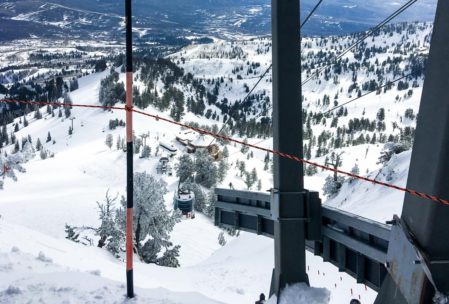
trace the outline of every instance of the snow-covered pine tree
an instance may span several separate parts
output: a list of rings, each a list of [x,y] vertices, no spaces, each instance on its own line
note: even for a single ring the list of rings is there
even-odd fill
[[[241,161],[243,162],[237,161],[237,167],[240,172],[240,176],[243,177],[243,175],[244,175],[246,171],[246,167],[245,162]]]
[[[162,180],[158,180],[145,172],[141,173],[137,172],[134,175],[134,198],[133,228],[135,237],[134,240],[134,246],[137,252],[146,263],[161,263],[157,258],[160,251],[164,248],[164,252],[171,249],[172,243],[169,242],[170,234],[174,226],[181,218],[179,213],[173,212],[169,212],[166,208],[164,200],[164,196],[167,192],[167,184]],[[126,201],[123,197],[121,202],[122,206],[121,211],[123,215],[126,207]],[[124,221],[121,221],[122,229],[124,232]],[[172,254],[169,258],[173,258]]]
[[[227,159],[229,156],[229,151],[227,147],[225,146],[223,149],[223,158]]]
[[[251,174],[247,172],[245,172],[245,177],[244,181],[249,191],[252,186],[253,184],[253,181],[251,177]]]
[[[225,178],[228,170],[228,165],[226,160],[225,159],[221,159],[218,166],[218,181],[222,183]]]
[[[45,149],[41,149],[40,152],[40,156],[42,160],[45,160],[48,156],[47,151],[46,153]]]
[[[14,148],[12,153],[14,154],[20,151],[20,148],[18,140],[17,142],[16,140]]]
[[[181,182],[185,181],[194,175],[195,168],[194,163],[191,157],[187,154],[183,154],[179,159],[179,162],[176,168],[176,174]]]
[[[122,149],[121,148],[121,139],[119,134],[117,137],[116,144],[117,151],[118,150]]]
[[[158,265],[166,267],[171,267],[176,268],[180,266],[178,259],[181,246],[180,245],[176,245],[169,249],[166,249],[162,257],[158,258],[157,263]],[[171,242],[168,246],[172,246]]]
[[[351,168],[351,173],[355,175],[359,175],[360,174],[360,170],[357,163],[356,163],[352,169]],[[354,177],[350,177],[350,182],[354,181],[356,178]]]
[[[117,200],[117,196],[112,199],[109,194],[109,189],[105,196],[104,203],[97,202],[99,213],[99,219],[101,223],[99,228],[96,230],[96,234],[100,237],[97,247],[103,248],[109,242],[111,237],[114,238],[120,237],[121,234],[118,231],[115,219],[116,212],[115,211],[115,204]]]
[[[194,165],[196,173],[195,181],[205,187],[210,188],[217,183],[217,168],[214,163],[212,159],[206,150],[200,150],[195,153],[195,161]]]
[[[344,177],[340,176],[337,176],[337,180],[335,180],[333,176],[330,175],[326,177],[325,182],[323,186],[323,194],[327,196],[328,198],[337,195],[344,182]]]
[[[149,158],[151,154],[151,148],[149,146],[145,145],[146,146],[143,146],[142,152],[140,158]]]
[[[208,217],[213,218],[214,218],[215,212],[215,204],[217,201],[217,197],[214,190],[212,190],[208,193],[207,200],[207,205],[204,211],[204,212]]]
[[[312,165],[305,165],[304,168],[306,177],[307,176],[311,176],[315,175],[318,171],[317,167]]]
[[[40,140],[38,137],[36,144],[36,150],[39,151],[42,149],[42,145]]]
[[[250,174],[251,176],[251,180],[253,186],[255,183],[258,179],[256,168],[253,168]]]
[[[75,227],[71,226],[67,224],[65,224],[66,239],[73,241],[77,243],[79,243],[78,237],[79,239],[79,233],[76,233],[75,231]]]
[[[107,134],[105,141],[106,146],[110,147],[108,148],[111,149],[113,145],[113,138],[112,134]]]
[[[240,151],[245,154],[246,153],[249,151],[249,147],[245,145],[242,145]],[[243,143],[247,144],[248,142],[249,141],[245,138],[243,141]]]
[[[71,114],[71,106],[64,106],[64,113],[66,118],[69,118]],[[72,101],[70,97],[66,92],[64,95],[64,99],[63,103],[69,105],[73,104],[72,103]]]
[[[194,183],[192,184],[191,185],[191,190],[193,191],[195,198],[195,202],[194,207],[196,211],[200,212],[204,212],[207,206],[206,203],[206,197],[203,190],[200,188],[202,187],[195,183]]]
[[[34,117],[36,120],[42,119],[42,115],[38,107],[35,112]]]
[[[377,164],[384,164],[388,162],[394,154],[398,154],[403,152],[409,149],[410,148],[407,144],[401,143],[387,142],[384,146],[383,151],[381,151],[381,154],[378,160]]]

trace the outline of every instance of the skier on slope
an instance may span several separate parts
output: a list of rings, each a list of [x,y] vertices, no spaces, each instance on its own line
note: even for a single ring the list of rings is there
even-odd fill
[[[254,303],[256,304],[264,304],[265,302],[265,295],[262,293],[261,295],[260,293],[259,300]]]

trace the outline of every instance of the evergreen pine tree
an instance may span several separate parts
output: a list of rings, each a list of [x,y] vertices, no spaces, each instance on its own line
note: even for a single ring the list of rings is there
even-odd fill
[[[352,169],[351,168],[351,173],[355,175],[359,175],[360,174],[360,170],[357,163],[356,163]],[[350,182],[354,181],[355,180],[357,179],[354,177],[350,177]]]
[[[193,176],[194,174],[195,168],[194,163],[191,157],[187,154],[183,154],[179,159],[179,162],[176,168],[176,174],[181,182],[183,182],[187,180]]]
[[[51,141],[52,139],[50,132],[48,132],[46,141],[47,143]]]
[[[112,134],[108,134],[106,137],[105,142],[106,146],[110,147],[108,148],[111,149],[113,145],[113,138]]]
[[[42,145],[40,140],[38,137],[36,144],[36,150],[39,151],[42,149]]]
[[[48,156],[47,151],[46,153],[45,149],[41,149],[40,152],[40,156],[42,160],[45,160]]]
[[[217,168],[214,163],[212,159],[206,150],[200,150],[195,153],[195,158],[194,167],[196,172],[195,181],[205,187],[210,188],[217,183],[217,176],[218,178]]]

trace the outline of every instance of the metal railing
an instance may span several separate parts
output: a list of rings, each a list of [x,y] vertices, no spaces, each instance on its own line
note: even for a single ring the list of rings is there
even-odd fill
[[[313,253],[322,257],[324,261],[329,262],[337,266],[339,271],[343,271],[356,278],[357,282],[368,285],[375,290],[379,290],[383,280],[387,273],[385,266],[390,235],[391,230],[389,226],[328,206],[321,206],[321,238],[317,241],[306,241],[307,249]],[[274,221],[271,210],[271,195],[267,193],[231,190],[227,189],[216,189],[217,199],[215,210],[215,225],[224,227],[237,229],[271,237],[274,235]]]

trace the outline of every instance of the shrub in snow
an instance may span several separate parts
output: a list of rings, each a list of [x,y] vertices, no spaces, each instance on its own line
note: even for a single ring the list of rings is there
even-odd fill
[[[318,170],[316,166],[309,165],[305,165],[304,167],[304,171],[306,176],[312,176],[316,174],[317,172],[318,174]]]
[[[387,142],[384,146],[384,148],[378,160],[378,164],[384,164],[388,162],[394,154],[398,154],[410,149],[409,145],[405,143],[401,143]]]
[[[334,179],[334,177],[330,175],[326,177],[325,182],[323,186],[323,194],[327,196],[328,197],[334,196],[338,193],[344,182],[344,177],[340,176],[337,176],[337,180]]]
[[[96,276],[100,276],[101,275],[101,271],[97,269],[95,270],[90,271],[91,274]]]
[[[78,243],[79,241],[78,239],[80,234],[75,232],[75,227],[73,227],[67,224],[65,224],[66,239],[68,239],[70,240]]]
[[[151,148],[149,146],[145,145],[142,150],[142,152],[140,158],[149,158],[151,155]]]
[[[17,181],[17,177],[14,171],[18,171],[22,173],[26,172],[25,168],[22,167],[21,164],[27,161],[32,155],[27,155],[26,151],[24,155],[22,152],[18,152],[10,155],[4,155],[0,153],[0,172],[1,176],[5,177],[5,176]],[[0,181],[0,189],[4,188],[3,187],[3,181]],[[6,167],[9,169],[5,172],[2,172],[4,167]],[[32,145],[24,145],[28,147]]]
[[[22,293],[21,289],[17,287],[13,286],[10,285],[3,293],[6,295],[12,296],[13,295],[18,295]]]
[[[224,232],[220,232],[218,236],[218,241],[219,245],[223,246],[226,245],[226,241],[224,236]]]
[[[37,257],[37,260],[48,263],[52,263],[52,259],[46,256],[45,255],[42,251],[40,251]]]
[[[140,255],[145,262],[147,263],[156,262],[158,258],[158,254],[161,250],[161,246],[160,243],[155,241],[151,239],[150,239],[145,242],[145,243],[140,250]]]
[[[14,246],[11,248],[11,252],[16,253],[20,252],[20,249],[18,247]]]
[[[239,230],[235,228],[227,228],[226,230],[230,236],[235,237],[233,236],[238,237],[240,234],[240,230]]]
[[[157,264],[161,266],[170,267],[179,267],[180,265],[178,259],[179,255],[180,245],[177,245],[172,248],[168,249],[165,250],[162,257],[161,257],[157,260]],[[171,247],[171,242],[170,245]]]

